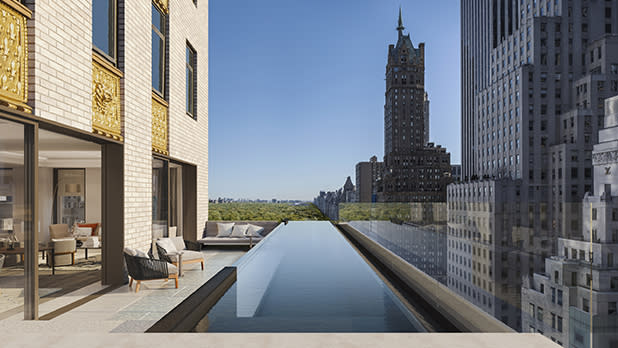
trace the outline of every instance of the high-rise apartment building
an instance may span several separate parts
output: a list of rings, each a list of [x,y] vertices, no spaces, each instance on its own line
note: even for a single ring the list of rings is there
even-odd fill
[[[76,221],[99,227],[91,231],[101,242],[101,280],[103,284],[117,284],[125,281],[123,270],[123,246],[149,251],[153,239],[174,233],[196,241],[208,216],[208,1],[164,0],[142,1],[108,0],[84,1],[0,0],[2,23],[0,34],[3,56],[0,60],[0,194],[0,239],[9,236],[24,248],[23,298],[25,319],[36,319],[38,315],[38,293],[39,251],[54,249],[52,237],[57,231],[70,236],[69,229]],[[5,267],[16,258],[7,256]]]
[[[400,9],[398,27],[398,40],[396,45],[389,45],[386,72],[386,83],[384,125],[384,163],[385,169],[378,200],[385,202],[437,202],[446,200],[446,187],[450,178],[450,156],[446,149],[428,142],[428,129],[429,103],[425,89],[425,44],[421,43],[415,48],[409,35],[403,35],[404,28]]]
[[[546,265],[544,273],[536,273],[525,281],[522,291],[522,309],[523,331],[540,332],[566,347],[611,347],[618,344],[618,313],[617,309],[618,297],[618,260],[614,260],[618,253],[618,177],[615,172],[618,168],[618,96],[605,101],[605,128],[599,132],[599,144],[595,145],[592,154],[594,169],[594,189],[586,195],[580,208],[583,216],[583,237],[575,239],[558,238],[558,254],[545,260]],[[589,335],[593,332],[591,345]]]
[[[507,223],[495,221],[508,230],[500,232],[498,226],[492,224],[488,233],[493,233],[502,258],[508,261],[503,269],[494,269],[494,273],[504,274],[506,279],[515,279],[515,283],[506,283],[499,299],[513,308],[520,307],[518,279],[537,270],[543,272],[546,257],[557,254],[558,237],[581,237],[582,212],[578,204],[592,185],[591,151],[603,122],[603,100],[618,93],[612,82],[617,78],[612,73],[613,37],[618,31],[618,4],[614,1],[562,0],[466,0],[461,5],[462,58],[462,173],[465,184],[449,186],[449,208],[451,202],[456,206],[480,198],[489,182],[501,182],[493,190],[505,188],[507,193],[494,192],[494,197],[506,197],[506,200],[478,201],[492,208],[487,214],[496,214],[500,211],[513,218]],[[467,208],[451,224],[450,236],[457,239],[452,245],[471,243],[472,255],[481,245],[471,237],[479,233],[480,227],[468,223]],[[521,328],[521,321],[509,314],[505,322],[517,329]]]
[[[383,162],[378,162],[377,157],[373,155],[368,162],[359,162],[356,166],[356,201],[364,203],[377,201],[378,184],[381,180],[383,173]]]

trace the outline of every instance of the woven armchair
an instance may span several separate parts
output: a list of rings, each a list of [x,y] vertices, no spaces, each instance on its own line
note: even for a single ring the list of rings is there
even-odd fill
[[[165,261],[136,256],[132,256],[124,252],[124,255],[130,279],[129,287],[131,287],[134,279],[137,281],[136,288],[136,292],[138,292],[142,281],[151,280],[157,280],[162,279],[166,281],[170,279],[175,279],[175,287],[178,288],[178,275],[176,267],[172,265],[170,265]]]
[[[157,249],[157,253],[159,257],[159,260],[162,260],[168,263],[173,263],[170,257],[167,253],[165,249],[156,243],[155,244]]]
[[[201,269],[204,270],[204,258],[201,252],[202,247],[201,243],[182,239],[181,237],[176,237],[174,238],[161,238],[155,243],[160,260],[164,260],[176,266],[179,266],[178,262],[179,258],[177,252],[182,253],[182,264],[201,263]],[[175,240],[181,244],[184,240],[184,248],[174,246],[171,253],[167,246],[159,244],[170,240]]]
[[[202,249],[202,243],[201,243],[194,241],[190,241],[185,239],[184,242],[185,242],[186,250],[199,251],[203,250]]]

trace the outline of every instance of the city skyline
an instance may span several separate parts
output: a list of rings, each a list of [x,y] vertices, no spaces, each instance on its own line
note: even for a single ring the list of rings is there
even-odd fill
[[[373,155],[383,159],[384,75],[387,45],[397,38],[398,3],[394,1],[348,6],[344,4],[329,4],[330,14],[317,16],[325,4],[280,4],[273,0],[259,6],[250,3],[238,10],[221,3],[211,3],[211,87],[210,124],[213,130],[210,137],[210,197],[299,199],[310,200],[317,190],[335,189],[346,176],[353,175],[355,164]],[[448,147],[453,163],[459,163],[460,134],[459,51],[459,5],[443,9],[418,2],[401,4],[406,30],[415,45],[426,42],[426,87],[431,99],[431,141]],[[265,23],[258,19],[264,10],[273,21]],[[246,79],[241,86],[231,82]]]

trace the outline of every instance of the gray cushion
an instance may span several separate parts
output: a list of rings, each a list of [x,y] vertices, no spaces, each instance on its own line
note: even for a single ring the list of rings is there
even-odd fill
[[[186,250],[182,252],[182,258],[183,262],[186,261],[196,260],[203,259],[203,254],[200,252]],[[174,254],[172,255],[168,255],[173,262],[177,262],[178,260],[178,255]]]
[[[170,238],[175,247],[177,251],[180,251],[186,249],[186,246],[183,237],[172,237]]]
[[[177,250],[174,244],[170,238],[159,238],[156,243],[161,247],[166,250],[166,253],[171,254],[177,252]]]
[[[177,274],[178,272],[178,270],[176,266],[170,263],[167,264],[168,269],[168,273],[171,274]]]
[[[240,225],[236,224],[238,225],[234,225],[233,229],[229,237],[242,238],[246,237],[245,236],[245,234],[248,228],[248,225],[244,224],[245,225]]]
[[[248,227],[246,234],[246,236],[250,236],[261,238],[262,236],[260,233],[264,231],[264,227],[259,226],[251,224],[249,224]]]
[[[250,245],[250,240],[248,237],[242,238],[233,238],[227,237],[229,238],[217,237],[208,237],[198,240],[199,243],[210,245]],[[252,241],[254,244],[264,238],[254,237],[253,236]]]
[[[233,226],[234,228],[234,223],[217,223],[217,228],[218,234],[217,232],[217,237],[228,237],[232,232]]]

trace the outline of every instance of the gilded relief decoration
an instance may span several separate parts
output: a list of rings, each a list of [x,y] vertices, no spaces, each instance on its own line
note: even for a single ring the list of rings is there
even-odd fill
[[[31,108],[26,105],[28,97],[27,74],[27,32],[26,17],[3,2],[0,2],[0,101],[5,105],[22,111],[31,112]]]
[[[153,2],[163,13],[167,14],[168,12],[168,0],[153,0]]]
[[[110,137],[117,140],[122,140],[121,126],[120,93],[120,76],[119,76],[94,60],[93,61],[92,108],[92,122],[93,132],[99,134]]]
[[[168,148],[168,110],[166,105],[165,105],[154,97],[152,99],[152,150],[165,155],[169,155]]]

